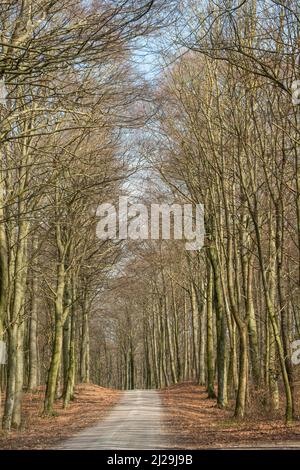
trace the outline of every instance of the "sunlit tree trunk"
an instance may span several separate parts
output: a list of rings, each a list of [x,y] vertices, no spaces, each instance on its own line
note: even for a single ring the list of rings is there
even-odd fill
[[[214,363],[215,365],[214,354],[214,341],[213,337],[214,333],[213,324],[213,277],[211,265],[207,263],[208,276],[207,289],[207,300],[206,304],[207,324],[207,341],[206,345],[207,349],[207,384],[208,398],[216,398],[215,390],[214,388],[215,370]]]

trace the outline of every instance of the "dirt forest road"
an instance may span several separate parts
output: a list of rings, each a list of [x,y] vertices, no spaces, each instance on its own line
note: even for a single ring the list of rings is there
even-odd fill
[[[167,403],[163,396],[161,391],[151,390],[123,391],[120,400],[101,421],[85,429],[56,445],[55,449],[68,450],[123,450],[204,449],[235,450],[300,449],[299,439],[291,439],[283,433],[281,439],[270,431],[270,435],[266,434],[257,436],[254,429],[251,433],[246,421],[244,428],[236,427],[232,423],[232,429],[225,429],[217,425],[223,421],[230,412],[223,416],[224,411],[220,410],[207,400],[205,389],[201,389],[199,394],[199,387],[194,386],[197,392],[195,396],[184,395],[182,387],[173,389]],[[191,425],[197,432],[191,434],[189,429]],[[176,420],[172,421],[173,416],[177,416]],[[170,401],[170,397],[175,399]]]
[[[162,422],[163,408],[160,396],[158,392],[154,390],[136,390],[124,392],[120,402],[111,411],[107,417],[98,424],[83,431],[71,438],[65,441],[55,449],[70,450],[76,450],[121,449],[125,450],[130,449],[162,449],[170,447],[164,434],[162,428]]]

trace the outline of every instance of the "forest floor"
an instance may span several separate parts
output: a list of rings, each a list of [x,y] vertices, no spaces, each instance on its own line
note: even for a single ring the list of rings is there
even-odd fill
[[[300,420],[289,426],[284,425],[284,399],[281,400],[281,406],[278,413],[271,415],[264,412],[262,404],[263,394],[258,391],[251,399],[246,420],[240,421],[233,418],[233,403],[225,410],[218,408],[215,400],[208,399],[205,388],[192,383],[183,383],[166,388],[158,392],[160,396],[164,410],[161,418],[163,426],[161,432],[156,428],[156,433],[161,434],[167,444],[167,448],[183,449],[216,448],[300,448]],[[0,449],[42,449],[57,448],[68,439],[84,429],[88,430],[96,424],[100,426],[118,407],[113,406],[121,402],[122,392],[93,385],[77,385],[74,398],[67,409],[62,409],[62,401],[58,400],[55,406],[56,415],[52,417],[43,417],[42,412],[44,390],[42,389],[35,393],[24,393],[23,408],[23,422],[21,430],[12,432],[8,434],[0,431]],[[143,406],[138,407],[135,402],[131,401],[133,429],[141,425],[141,420],[134,421],[135,416],[139,414],[144,415]],[[123,424],[118,421],[117,430]],[[144,404],[148,410],[147,399]]]
[[[74,398],[66,409],[62,409],[62,400],[58,400],[55,406],[56,415],[52,417],[43,417],[42,412],[44,390],[40,390],[35,393],[28,393],[24,394],[23,407],[23,419],[22,428],[18,431],[13,431],[8,434],[0,431],[0,449],[7,449],[11,450],[16,449],[48,449],[53,447],[58,443],[72,436],[79,431],[100,421],[119,399],[120,395],[119,391],[108,389],[94,385],[81,384],[76,387]]]
[[[242,447],[259,448],[272,447],[289,448],[300,447],[300,420],[289,426],[285,426],[283,417],[284,403],[282,399],[281,408],[277,415],[270,416],[264,413],[259,404],[259,397],[254,397],[250,405],[250,411],[245,420],[240,421],[233,418],[233,405],[225,410],[217,407],[216,400],[208,399],[205,388],[191,383],[184,383],[168,387],[160,392],[165,408],[165,418],[164,427],[168,435],[169,440],[174,448],[182,449],[205,448],[231,448]]]

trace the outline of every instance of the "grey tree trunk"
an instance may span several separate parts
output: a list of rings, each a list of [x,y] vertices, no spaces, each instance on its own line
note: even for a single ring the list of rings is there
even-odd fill
[[[37,339],[37,329],[38,307],[38,285],[37,273],[33,270],[32,278],[31,295],[31,308],[29,320],[29,372],[28,389],[32,391],[36,390],[38,385],[38,362]],[[33,247],[34,252],[37,248],[37,240],[34,236]]]
[[[80,368],[81,378],[81,382],[88,383],[90,379],[89,355],[89,325],[88,312],[85,307],[82,313],[82,330],[81,347]]]

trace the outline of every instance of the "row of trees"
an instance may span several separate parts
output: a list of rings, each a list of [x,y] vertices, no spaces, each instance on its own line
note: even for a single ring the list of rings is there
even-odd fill
[[[7,365],[1,365],[1,390],[6,393],[3,409],[3,429],[20,426],[23,389],[33,390],[46,383],[44,412],[51,415],[56,397],[63,394],[65,407],[72,397],[75,380],[89,381],[89,315],[99,297],[108,272],[119,257],[118,245],[96,239],[96,212],[99,204],[116,194],[121,181],[128,174],[127,153],[128,142],[124,140],[122,128],[139,124],[142,113],[129,111],[140,98],[140,89],[129,61],[132,41],[151,32],[160,14],[161,6],[152,0],[134,1],[22,0],[10,0],[1,4],[0,19],[0,77],[1,89],[0,114],[0,150],[1,154],[0,185],[0,340],[7,343]]]
[[[205,204],[205,247],[199,253],[185,252],[183,245],[173,242],[145,246],[128,267],[127,284],[131,285],[131,295],[121,292],[122,299],[127,299],[119,309],[120,321],[114,327],[118,333],[113,343],[119,352],[119,376],[112,378],[121,386],[159,387],[191,377],[206,385],[210,398],[216,394],[219,406],[226,407],[230,398],[235,399],[235,417],[244,418],[252,391],[261,390],[266,410],[279,409],[281,390],[285,395],[287,423],[297,416],[296,387],[298,372],[292,362],[293,342],[300,335],[299,288],[300,195],[299,154],[299,113],[293,97],[294,83],[299,77],[299,4],[295,1],[249,1],[240,2],[231,1],[207,2],[206,7],[186,1],[184,13],[188,19],[177,41],[187,48],[174,65],[167,68],[155,98],[159,111],[149,126],[150,137],[143,146],[145,158],[168,188],[165,201]]]

